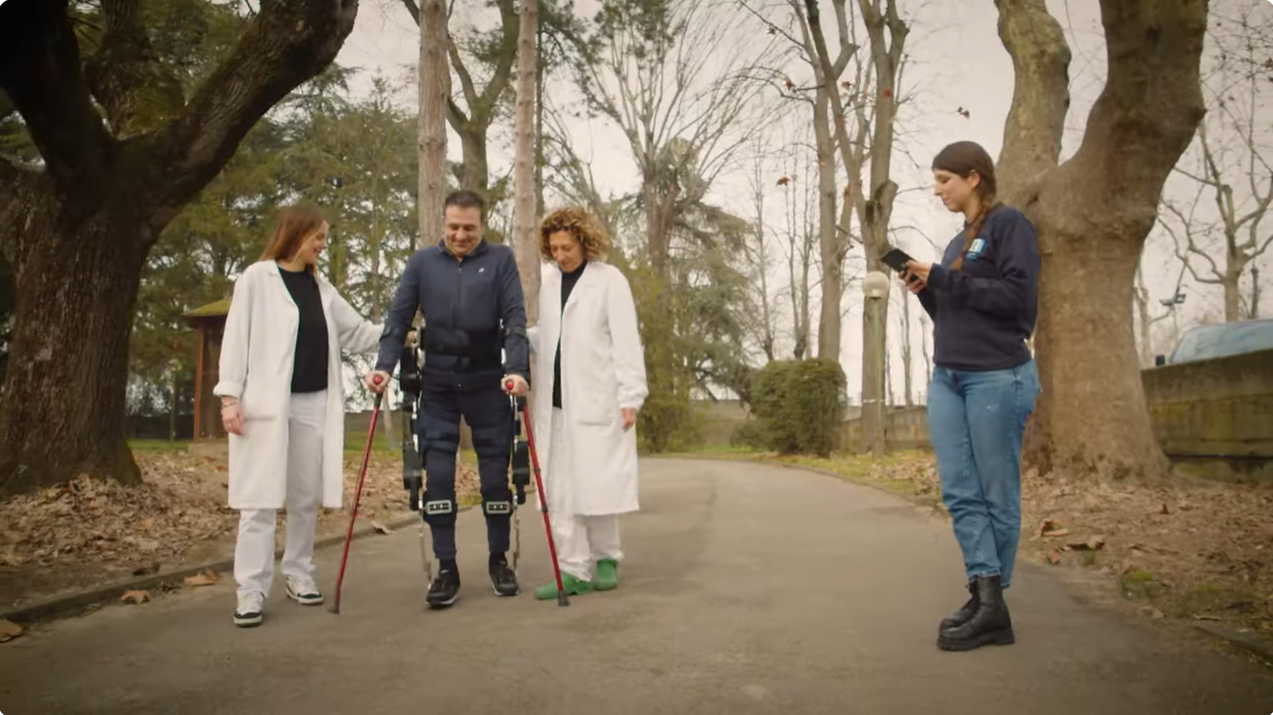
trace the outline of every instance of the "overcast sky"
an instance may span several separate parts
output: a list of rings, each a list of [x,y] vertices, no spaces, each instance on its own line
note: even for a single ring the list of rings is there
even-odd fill
[[[1001,147],[1003,126],[1012,99],[1013,81],[1011,62],[996,33],[997,12],[991,0],[902,0],[902,12],[911,25],[903,93],[914,97],[899,117],[899,142],[893,176],[902,189],[893,217],[893,226],[913,226],[919,231],[901,231],[894,240],[917,257],[932,260],[940,255],[919,232],[943,247],[962,226],[962,217],[947,212],[931,194],[930,158],[948,142],[969,139],[980,143],[996,158]],[[411,76],[418,58],[417,29],[399,0],[362,0],[356,27],[337,59],[341,64],[362,70],[354,91],[365,92],[373,72],[392,75],[403,81],[402,105],[414,108],[416,98]],[[1071,155],[1080,143],[1088,112],[1103,83],[1105,59],[1098,4],[1095,0],[1049,0],[1048,6],[1067,31],[1074,57],[1071,66],[1071,100],[1063,158]],[[603,193],[632,191],[638,178],[623,136],[603,120],[578,120],[568,125],[578,154],[590,161]],[[846,291],[841,359],[849,378],[849,392],[856,400],[860,385],[860,288],[850,287]],[[1155,258],[1144,263],[1153,301],[1169,296],[1180,264],[1170,265],[1170,241],[1156,231],[1149,246]],[[1223,313],[1219,287],[1197,287],[1186,277],[1187,303],[1179,309],[1180,327],[1186,327],[1207,313]],[[737,171],[719,181],[710,199],[745,216],[753,215],[747,174]],[[493,176],[508,170],[512,136],[502,127],[490,149]],[[921,308],[912,302],[916,394],[922,391],[923,360],[919,356]],[[774,22],[785,23],[790,12],[780,0],[748,0]],[[1273,5],[1263,0],[1212,0],[1212,10],[1230,11],[1246,1],[1273,14]],[[1273,272],[1267,255],[1262,262],[1263,314],[1273,308],[1269,277]],[[768,205],[781,208],[783,193],[776,183],[786,166],[772,166]],[[1187,180],[1175,176],[1168,186],[1168,196],[1192,197]],[[896,394],[901,397],[900,349],[894,344],[891,369]],[[448,152],[452,159],[459,160],[459,139],[449,131]],[[785,286],[786,263],[774,266],[770,274]],[[568,101],[560,82],[548,90],[560,101]],[[577,0],[579,11],[590,13],[596,4],[591,0]],[[489,14],[463,17],[462,22],[486,22]],[[809,75],[794,62],[789,69],[797,78]],[[1273,115],[1262,114],[1262,126],[1273,126]],[[774,215],[769,222],[778,227],[782,219]],[[957,112],[961,106],[971,114],[966,118]],[[1273,231],[1273,216],[1266,226]]]

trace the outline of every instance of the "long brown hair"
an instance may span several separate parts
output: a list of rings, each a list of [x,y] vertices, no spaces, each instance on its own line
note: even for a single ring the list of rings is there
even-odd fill
[[[957,270],[961,268],[964,256],[982,228],[989,214],[999,206],[996,197],[996,182],[994,162],[985,149],[975,142],[961,141],[947,145],[937,154],[932,163],[932,171],[947,171],[967,180],[974,170],[979,176],[980,180],[974,191],[979,198],[980,208],[979,213],[965,229],[964,245],[957,258],[950,266],[950,270]]]
[[[275,230],[265,249],[261,255],[260,260],[289,260],[296,255],[305,239],[321,227],[325,219],[321,211],[315,207],[306,205],[283,208],[277,216]],[[311,273],[315,271],[315,266],[306,266],[306,270]]]

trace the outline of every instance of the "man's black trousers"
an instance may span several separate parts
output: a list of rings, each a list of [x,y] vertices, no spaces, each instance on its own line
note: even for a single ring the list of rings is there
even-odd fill
[[[471,429],[473,446],[477,456],[482,506],[487,525],[489,552],[494,555],[506,554],[510,545],[510,524],[513,505],[508,475],[513,436],[513,414],[510,399],[502,390],[497,377],[475,383],[453,383],[450,390],[427,385],[423,389],[418,431],[419,444],[426,473],[422,510],[424,519],[430,526],[434,553],[438,560],[455,560],[455,524],[457,511],[455,478],[456,456],[459,445],[461,415]]]

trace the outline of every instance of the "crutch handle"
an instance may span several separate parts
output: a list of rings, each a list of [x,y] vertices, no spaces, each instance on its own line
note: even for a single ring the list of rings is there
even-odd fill
[[[504,381],[504,386],[507,393],[511,393],[514,388],[514,382],[511,378]],[[516,396],[515,398],[518,409],[523,409],[526,405],[525,396]]]

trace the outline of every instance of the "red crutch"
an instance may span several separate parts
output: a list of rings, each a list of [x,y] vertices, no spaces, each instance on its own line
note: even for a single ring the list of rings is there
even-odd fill
[[[542,515],[557,589],[558,600],[558,606],[568,606],[569,602],[563,587],[554,540],[551,529],[548,512],[548,505],[544,491],[531,422],[525,398],[520,396],[516,398],[526,432],[528,447]],[[506,389],[511,393],[515,383],[511,380],[505,382]]]
[[[337,615],[340,611],[340,604],[341,592],[353,529],[360,501],[369,460],[369,455],[375,432],[382,400],[383,392],[376,394],[365,447],[358,479],[355,500],[348,527],[336,584],[333,603],[329,610]],[[372,379],[377,386],[381,383],[382,378],[378,375]]]

